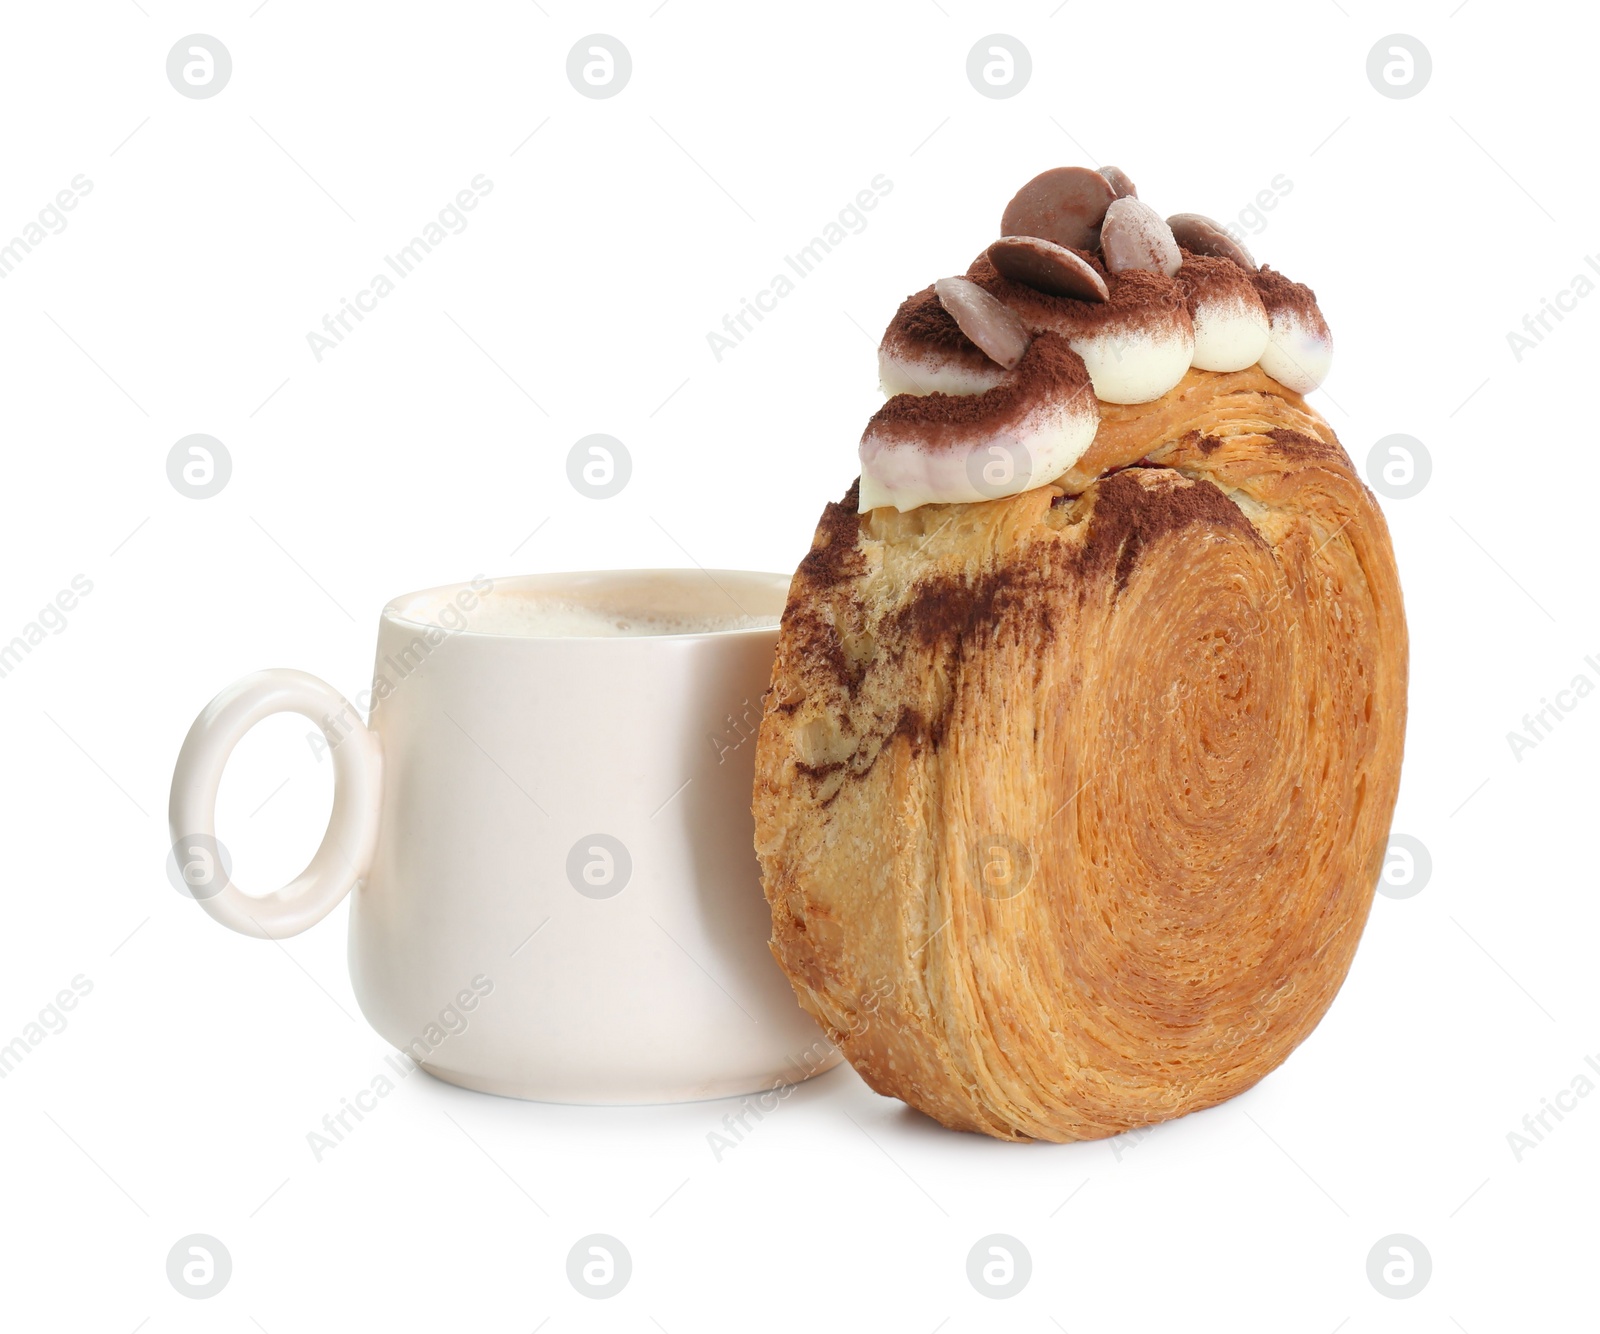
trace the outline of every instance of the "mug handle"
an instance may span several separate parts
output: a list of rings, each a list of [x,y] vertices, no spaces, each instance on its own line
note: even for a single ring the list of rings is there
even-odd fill
[[[234,931],[258,938],[276,939],[300,933],[324,918],[369,871],[377,839],[383,758],[377,736],[362,724],[359,715],[336,689],[311,674],[289,669],[270,669],[244,677],[218,694],[197,717],[184,741],[175,768],[169,805],[169,825],[180,867],[190,850],[179,845],[194,839],[201,849],[215,849],[215,805],[223,772],[234,747],[256,723],[276,713],[296,712],[320,726],[334,760],[334,800],[327,830],[309,865],[290,883],[274,893],[258,897],[245,894],[235,886],[218,858],[213,883],[194,896],[211,916]],[[335,719],[348,719],[348,726],[335,727]]]

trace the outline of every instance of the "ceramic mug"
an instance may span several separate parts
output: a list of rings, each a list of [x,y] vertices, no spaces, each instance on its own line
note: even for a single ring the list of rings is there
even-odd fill
[[[556,1102],[647,1103],[723,1097],[795,1082],[836,1064],[839,1056],[798,1004],[766,947],[771,923],[760,887],[750,808],[755,736],[789,578],[775,574],[691,570],[544,575],[458,585],[397,598],[381,612],[369,722],[329,684],[303,672],[275,668],[244,678],[218,695],[195,720],[176,763],[169,813],[175,858],[193,895],[218,922],[247,935],[276,939],[308,929],[352,891],[348,955],[355,995],[376,1032],[442,1080],[487,1092]],[[255,723],[280,711],[304,714],[334,762],[335,794],[327,832],[307,868],[283,890],[254,897],[236,887],[215,838],[215,801],[229,753]]]

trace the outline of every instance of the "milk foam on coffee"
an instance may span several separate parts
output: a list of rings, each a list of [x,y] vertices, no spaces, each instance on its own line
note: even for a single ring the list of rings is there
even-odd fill
[[[778,617],[749,614],[732,609],[725,615],[683,613],[657,609],[644,605],[609,607],[551,597],[511,594],[485,597],[479,607],[466,615],[471,632],[522,637],[620,637],[697,634],[776,625]]]
[[[444,630],[520,638],[602,638],[692,635],[775,627],[780,620],[789,582],[785,576],[722,571],[642,570],[569,575],[528,576],[435,590],[398,600],[390,609],[406,620]]]

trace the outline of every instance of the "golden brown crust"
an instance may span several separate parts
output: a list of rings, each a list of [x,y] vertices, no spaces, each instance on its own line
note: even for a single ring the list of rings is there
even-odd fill
[[[1254,366],[1231,374],[1190,369],[1176,387],[1154,402],[1135,405],[1100,404],[1101,422],[1093,443],[1072,469],[1057,480],[1056,486],[1075,495],[1108,471],[1135,464],[1165,444],[1178,441],[1193,430],[1218,434],[1223,428],[1237,434],[1251,427],[1269,429],[1286,407],[1298,415],[1311,415],[1303,400]]]
[[[1326,424],[1296,396],[1257,370],[1228,374],[1193,371],[1161,401],[1106,409],[1094,455],[1123,471],[982,503],[854,513],[853,496],[828,508],[790,594],[758,744],[754,812],[776,955],[801,999],[868,1082],[951,1126],[1007,1138],[1094,1139],[1212,1105],[1244,1090],[1280,1063],[1321,1018],[1346,973],[1371,902],[1396,794],[1404,726],[1408,641],[1385,521]]]

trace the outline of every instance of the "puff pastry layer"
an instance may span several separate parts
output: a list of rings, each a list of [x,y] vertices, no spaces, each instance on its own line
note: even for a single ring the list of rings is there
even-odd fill
[[[1326,423],[1296,395],[1255,367],[1228,375],[1192,369],[1175,389],[1149,405],[1107,406],[1094,446],[1060,483],[994,501],[857,513],[854,493],[827,509],[792,587],[759,736],[753,806],[775,955],[800,999],[867,1081],[952,1127],[1010,1139],[1076,1140],[1107,1136],[1213,1105],[1243,1091],[1281,1063],[1320,1020],[1345,977],[1371,904],[1397,794],[1406,707],[1407,635],[1391,546],[1383,517]]]

